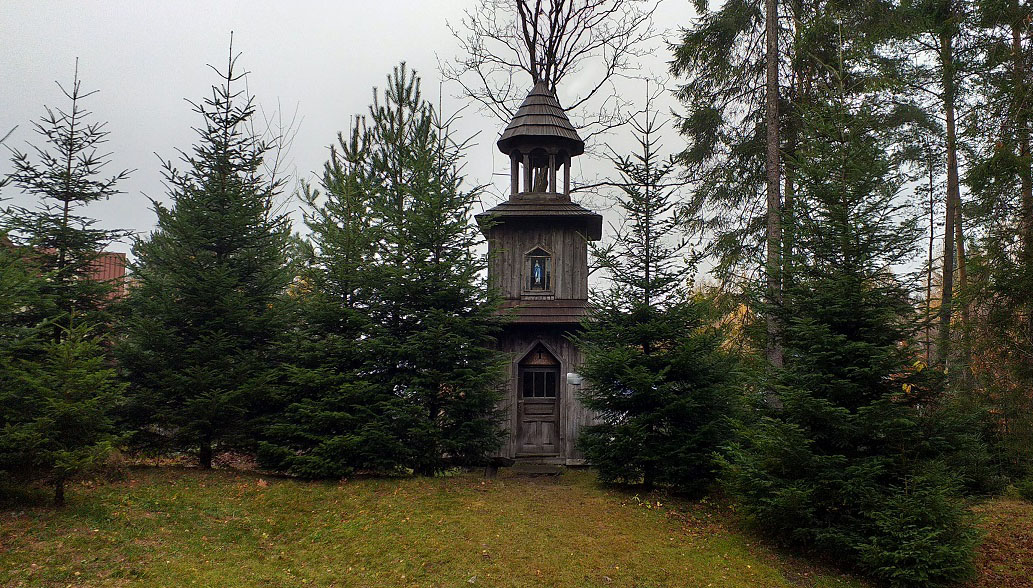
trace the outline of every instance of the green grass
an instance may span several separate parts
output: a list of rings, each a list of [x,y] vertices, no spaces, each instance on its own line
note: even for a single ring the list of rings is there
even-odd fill
[[[727,512],[716,505],[639,498],[597,485],[591,472],[570,472],[554,478],[503,478],[489,482],[474,474],[428,479],[367,479],[327,484],[265,478],[252,473],[151,468],[130,470],[130,480],[120,483],[72,486],[65,509],[16,507],[0,510],[0,585],[11,586],[664,586],[764,587],[789,586],[860,586],[854,581],[779,555],[729,528]]]

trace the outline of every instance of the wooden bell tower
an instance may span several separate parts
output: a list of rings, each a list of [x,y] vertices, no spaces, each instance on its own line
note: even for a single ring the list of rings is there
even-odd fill
[[[601,239],[602,216],[570,201],[571,159],[584,153],[584,144],[564,112],[554,92],[543,82],[537,83],[497,142],[498,147],[511,161],[511,187],[509,200],[475,217],[489,242],[489,280],[503,294],[503,309],[511,318],[500,340],[500,347],[512,357],[504,401],[508,414],[509,439],[501,451],[502,456],[539,462],[574,465],[584,461],[575,445],[580,427],[592,421],[592,415],[583,407],[577,396],[581,384],[576,373],[581,364],[581,352],[568,340],[568,335],[577,330],[586,312],[588,293],[588,266],[587,241]]]

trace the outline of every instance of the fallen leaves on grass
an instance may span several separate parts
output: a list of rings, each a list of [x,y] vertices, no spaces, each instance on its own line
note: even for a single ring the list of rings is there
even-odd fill
[[[976,586],[990,588],[1029,588],[1033,583],[1033,503],[1016,499],[1000,498],[983,503],[974,509],[982,519],[980,526],[986,533],[977,558],[979,576]]]

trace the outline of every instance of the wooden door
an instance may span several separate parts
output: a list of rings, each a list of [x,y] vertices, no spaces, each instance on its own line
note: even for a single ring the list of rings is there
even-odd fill
[[[556,456],[560,453],[558,392],[559,388],[559,370],[555,367],[521,367],[520,376],[518,405],[519,431],[517,449],[517,456]]]

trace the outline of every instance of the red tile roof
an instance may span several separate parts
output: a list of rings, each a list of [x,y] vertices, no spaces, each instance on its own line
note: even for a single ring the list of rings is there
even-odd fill
[[[101,282],[111,282],[113,287],[110,298],[115,299],[124,296],[125,292],[127,262],[125,253],[104,251],[99,253],[93,264],[94,268],[90,276],[90,280]]]

